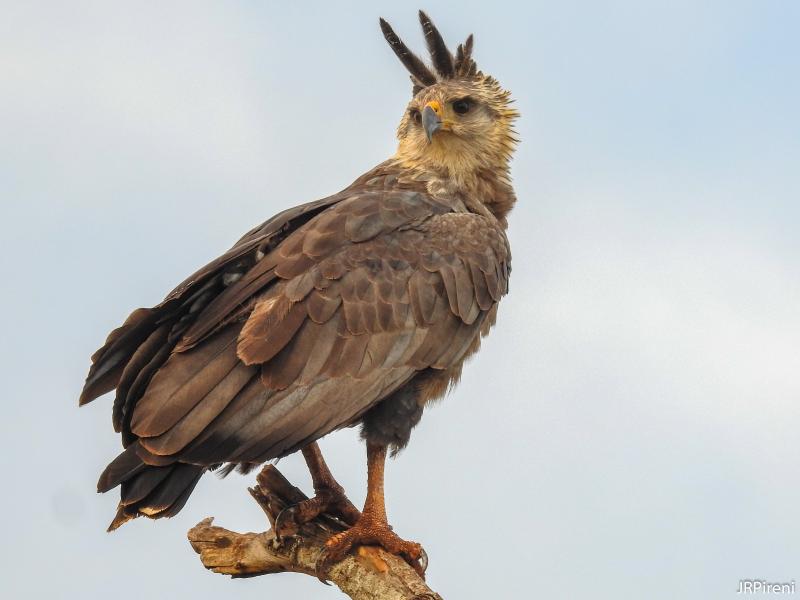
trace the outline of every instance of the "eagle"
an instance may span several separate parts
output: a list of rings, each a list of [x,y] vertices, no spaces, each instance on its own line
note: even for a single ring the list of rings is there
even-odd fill
[[[413,95],[400,120],[396,153],[332,196],[285,210],[245,234],[232,248],[190,276],[156,306],[136,309],[95,354],[78,404],[83,405],[116,389],[111,420],[124,449],[99,476],[98,492],[120,488],[120,501],[109,531],[136,517],[169,518],[181,510],[201,477],[210,470],[246,472],[262,463],[301,451],[311,473],[315,495],[278,515],[276,533],[306,522],[324,512],[338,517],[350,527],[327,540],[322,567],[333,565],[357,545],[376,544],[402,557],[420,572],[425,561],[422,547],[395,534],[387,521],[383,483],[385,459],[405,447],[427,404],[442,397],[460,378],[465,360],[478,351],[482,339],[495,323],[498,304],[507,291],[511,264],[506,219],[516,200],[510,177],[510,162],[518,139],[513,127],[517,115],[509,92],[476,67],[472,34],[452,53],[427,14],[418,12],[431,66],[410,51],[385,20],[379,19],[383,35],[410,75]],[[316,441],[332,431],[358,425],[367,453],[368,491],[361,512],[351,503],[327,466]]]

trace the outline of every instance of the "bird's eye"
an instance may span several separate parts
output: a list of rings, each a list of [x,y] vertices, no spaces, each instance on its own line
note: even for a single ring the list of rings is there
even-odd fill
[[[453,110],[458,114],[466,114],[470,109],[472,105],[471,101],[468,99],[460,99],[462,100],[457,100],[452,103]]]
[[[411,108],[409,112],[411,117],[415,123],[420,124],[421,122],[421,114],[419,110],[415,108]]]

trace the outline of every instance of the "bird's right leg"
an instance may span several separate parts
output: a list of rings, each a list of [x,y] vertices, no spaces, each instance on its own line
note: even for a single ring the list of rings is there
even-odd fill
[[[277,537],[294,534],[299,526],[312,520],[323,512],[340,519],[349,525],[355,524],[361,515],[360,511],[354,506],[346,496],[343,487],[335,480],[322,455],[320,448],[315,441],[303,448],[302,452],[310,472],[315,493],[315,496],[283,510],[276,519],[274,529]]]

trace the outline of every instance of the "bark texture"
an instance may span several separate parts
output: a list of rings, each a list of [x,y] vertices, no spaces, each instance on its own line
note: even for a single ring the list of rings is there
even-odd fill
[[[333,534],[344,530],[347,526],[329,515],[322,515],[316,519],[300,527],[294,534],[277,539],[273,529],[260,533],[238,533],[213,525],[213,518],[204,519],[188,532],[189,541],[207,569],[234,577],[249,577],[281,572],[293,572],[316,576],[315,565],[327,539]],[[353,600],[442,600],[441,596],[431,590],[410,566],[402,559],[392,555],[377,547],[359,547],[357,552],[332,567],[327,575],[328,579]],[[258,476],[257,486],[248,490],[262,508],[273,527],[278,515],[283,509],[305,499],[305,494],[293,485],[272,465],[267,465]]]

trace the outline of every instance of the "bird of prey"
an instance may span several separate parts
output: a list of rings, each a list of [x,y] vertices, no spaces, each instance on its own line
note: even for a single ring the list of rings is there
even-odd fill
[[[201,476],[209,470],[247,469],[301,450],[311,472],[315,496],[280,514],[276,530],[305,522],[324,512],[340,517],[350,528],[328,540],[324,560],[330,566],[359,544],[379,544],[421,571],[422,546],[399,538],[387,523],[383,492],[384,459],[405,447],[427,404],[439,398],[458,381],[465,360],[476,351],[495,320],[498,303],[507,292],[511,260],[505,221],[516,200],[508,172],[516,140],[511,94],[475,66],[472,34],[452,54],[426,13],[418,13],[430,56],[430,66],[409,50],[384,19],[379,24],[392,50],[410,73],[413,95],[399,123],[397,152],[337,194],[284,211],[248,232],[229,250],[186,279],[156,307],[136,309],[95,354],[80,400],[81,406],[114,389],[113,426],[121,434],[124,451],[109,464],[97,482],[100,493],[121,487],[121,500],[109,531],[141,515],[154,519],[174,516],[184,505]],[[315,441],[335,430],[359,424],[367,452],[368,492],[362,512],[354,508],[329,470]]]

